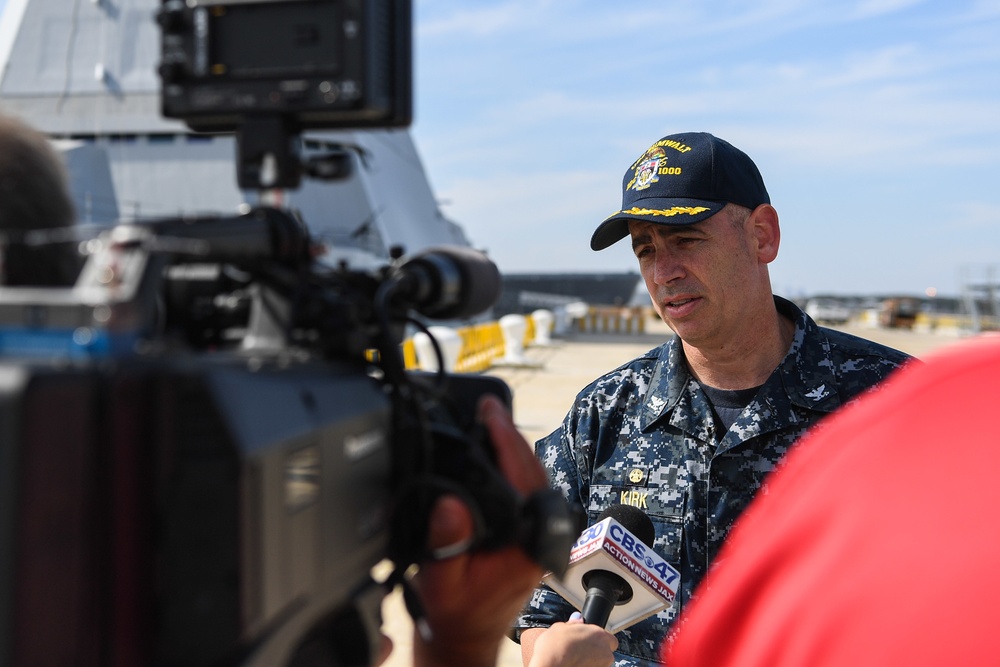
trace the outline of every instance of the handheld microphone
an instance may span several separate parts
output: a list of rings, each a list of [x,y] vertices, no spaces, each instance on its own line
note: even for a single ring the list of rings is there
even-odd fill
[[[643,511],[628,505],[618,504],[610,507],[600,515],[599,521],[585,530],[571,550],[570,561],[566,574],[560,578],[549,573],[544,582],[581,611],[585,622],[605,627],[610,633],[615,633],[664,609],[673,602],[680,580],[680,573],[652,550],[650,546],[656,534],[651,521]]]
[[[626,580],[614,572],[605,570],[591,570],[583,573],[582,582],[587,591],[585,601],[581,611],[584,622],[605,627],[615,606],[628,603],[633,598],[633,589]],[[620,504],[610,506],[600,515],[599,520],[610,517],[619,522],[624,529],[640,539],[642,543],[651,548],[655,537],[655,529],[649,517],[640,510],[630,505]]]

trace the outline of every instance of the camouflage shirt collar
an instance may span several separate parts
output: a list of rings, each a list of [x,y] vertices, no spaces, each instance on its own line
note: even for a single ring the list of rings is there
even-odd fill
[[[783,361],[764,385],[772,388],[778,380],[789,402],[794,405],[823,412],[833,412],[841,403],[836,387],[832,361],[827,340],[816,323],[793,303],[779,296],[774,296],[775,305],[779,313],[795,322],[795,329],[791,346]],[[694,382],[686,363],[679,337],[673,335],[661,348],[643,405],[641,427],[644,431],[673,410],[689,391],[689,383]]]
[[[837,388],[837,379],[829,341],[815,321],[790,301],[774,296],[779,313],[793,320],[796,325],[793,341],[788,353],[776,372],[780,376],[786,395],[794,405],[823,412],[832,412],[842,404]]]

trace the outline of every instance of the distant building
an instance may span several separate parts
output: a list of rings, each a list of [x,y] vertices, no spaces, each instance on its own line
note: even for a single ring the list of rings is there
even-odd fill
[[[540,308],[553,309],[576,302],[583,302],[589,305],[614,305],[625,306],[632,305],[634,297],[641,280],[639,273],[629,272],[625,273],[534,273],[504,274],[503,279],[503,289],[494,310],[495,315],[499,316],[510,313],[526,314]]]

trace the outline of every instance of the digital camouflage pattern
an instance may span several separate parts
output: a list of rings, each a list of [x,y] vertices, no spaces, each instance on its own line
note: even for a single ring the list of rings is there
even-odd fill
[[[777,310],[797,324],[790,351],[727,433],[717,433],[711,406],[700,386],[688,371],[679,339],[675,335],[661,346],[597,379],[579,393],[561,427],[534,446],[549,473],[551,484],[587,510],[589,523],[594,523],[604,509],[615,502],[636,505],[650,516],[656,529],[655,550],[681,572],[682,580],[674,606],[619,633],[618,667],[656,664],[660,643],[703,576],[733,524],[791,445],[819,419],[884,379],[910,357],[901,352],[842,332],[820,327],[792,303],[775,296]],[[545,586],[536,590],[515,627],[543,627],[567,619],[574,608]]]

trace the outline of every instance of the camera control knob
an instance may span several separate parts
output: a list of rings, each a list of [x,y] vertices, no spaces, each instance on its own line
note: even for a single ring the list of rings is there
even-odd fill
[[[158,67],[158,73],[164,83],[177,83],[183,80],[186,76],[187,72],[187,68],[183,62],[179,61],[164,61]]]
[[[188,20],[182,6],[170,3],[166,5],[157,13],[156,18],[157,22],[160,26],[163,33],[176,34],[184,32],[188,25]]]

